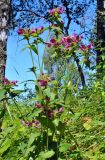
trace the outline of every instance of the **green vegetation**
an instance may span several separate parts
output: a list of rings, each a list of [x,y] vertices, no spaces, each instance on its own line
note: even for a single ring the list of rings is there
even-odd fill
[[[3,82],[0,87],[0,130],[0,160],[74,160],[105,160],[105,146],[104,142],[105,136],[105,75],[101,80],[96,78],[95,74],[92,74],[89,69],[89,78],[86,85],[82,76],[84,67],[90,69],[90,63],[89,58],[92,54],[92,50],[94,49],[93,43],[86,45],[82,42],[82,37],[75,34],[68,36],[63,36],[63,23],[60,15],[64,12],[64,8],[58,8],[50,11],[49,13],[49,17],[52,24],[46,28],[42,27],[35,29],[24,29],[20,28],[18,32],[27,42],[26,48],[28,48],[30,52],[29,52],[32,62],[31,70],[35,77],[35,80],[32,80],[35,86],[35,91],[32,95],[28,95],[25,99],[21,100],[19,96],[24,95],[24,91],[13,89],[17,85],[17,81],[10,81],[6,78],[3,79]],[[49,50],[50,57],[54,63],[55,68],[54,72],[54,76],[47,74],[44,68],[44,63],[40,60],[38,47],[41,42],[45,47],[44,51]],[[39,66],[38,69],[34,64],[33,54],[37,54]],[[41,38],[41,34],[46,31],[49,32],[47,40]],[[51,38],[49,34],[53,32],[56,38]]]

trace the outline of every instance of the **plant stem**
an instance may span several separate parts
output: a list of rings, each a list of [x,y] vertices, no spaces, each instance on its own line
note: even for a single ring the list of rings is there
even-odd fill
[[[47,118],[47,137],[46,142],[47,152],[48,150],[49,139],[48,134],[48,116]]]
[[[44,69],[44,56],[46,52],[46,46],[45,44],[44,51],[42,59],[42,69]],[[46,39],[46,43],[47,42],[50,36],[50,30]]]
[[[41,64],[40,66],[40,61],[39,52],[38,54],[38,62],[40,73],[42,73]],[[37,48],[37,52],[38,50],[38,39],[37,42],[37,47],[36,45]]]
[[[32,53],[32,50],[29,48],[30,52],[30,56],[32,61],[33,69],[34,74],[37,81],[37,77],[35,69],[34,60]],[[28,40],[28,44],[30,47],[30,43],[28,39],[27,42]]]

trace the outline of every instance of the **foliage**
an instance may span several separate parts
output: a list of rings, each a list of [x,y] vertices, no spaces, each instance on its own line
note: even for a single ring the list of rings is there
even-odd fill
[[[105,78],[99,81],[95,79],[95,76],[89,80],[88,85],[84,87],[80,86],[78,78],[76,84],[73,80],[74,74],[67,62],[68,58],[82,57],[79,59],[85,58],[90,55],[90,50],[92,45],[85,45],[82,41],[82,37],[77,35],[67,36],[63,36],[62,31],[62,23],[60,15],[64,10],[61,8],[56,8],[58,9],[52,10],[48,13],[50,20],[58,26],[51,25],[45,28],[41,27],[33,29],[25,29],[21,28],[17,31],[27,42],[26,48],[29,49],[32,62],[31,70],[35,77],[35,80],[33,80],[35,87],[35,95],[30,97],[23,101],[19,100],[19,98],[17,102],[17,97],[25,91],[16,90],[13,88],[17,86],[17,81],[9,81],[8,79],[4,78],[2,83],[0,87],[0,102],[1,104],[0,117],[2,121],[1,125],[0,140],[0,156],[1,160],[47,160],[45,159],[54,160],[97,160],[105,160],[105,147],[104,143],[105,123]],[[47,45],[52,51],[52,58],[54,57],[56,60],[56,76],[52,77],[45,72],[43,62],[40,60],[38,47],[40,43],[44,45],[46,50]],[[53,31],[59,35],[56,39],[52,38],[45,41],[41,36],[42,33],[48,31]],[[33,54],[37,56],[39,65],[38,72],[36,67],[34,64]],[[59,60],[62,56],[63,62],[62,68],[59,68]],[[86,61],[81,61],[81,65],[87,65]],[[3,108],[8,111],[3,114]]]

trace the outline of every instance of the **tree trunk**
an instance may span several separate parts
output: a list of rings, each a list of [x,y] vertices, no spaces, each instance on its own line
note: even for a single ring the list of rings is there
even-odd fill
[[[9,17],[10,13],[9,15],[10,9],[10,0],[0,0],[0,82],[2,82],[4,75],[5,77],[5,72],[6,62],[7,56],[6,52],[7,46],[7,35],[9,27]],[[5,105],[6,102],[4,101],[2,102],[0,102],[1,111],[0,114],[0,132],[2,132],[2,124],[3,118],[5,114],[6,109],[4,108],[6,108]]]
[[[98,67],[97,72],[97,77],[102,78],[102,74],[105,74],[103,73],[105,69],[103,68],[105,61],[102,57],[102,55],[105,55],[105,11],[104,0],[97,0],[97,40],[98,40],[100,45],[99,46],[98,48],[100,48],[97,52],[96,62]]]
[[[0,81],[2,81],[2,80],[5,75],[5,69],[7,56],[6,54],[7,38],[8,29],[9,25],[8,26],[9,22],[9,17],[10,5],[10,1],[8,0],[0,0]]]
[[[63,3],[64,7],[65,5],[66,10],[67,20],[67,24],[65,28],[65,35],[68,36],[69,36],[69,32],[68,32],[70,24],[72,19],[70,15],[69,6],[68,8],[69,4],[67,1],[68,0],[64,0]],[[80,60],[79,59],[75,54],[74,59],[75,60],[78,70],[81,81],[83,87],[87,86],[86,85],[85,78],[85,74],[84,76],[83,70],[80,64],[79,65]]]

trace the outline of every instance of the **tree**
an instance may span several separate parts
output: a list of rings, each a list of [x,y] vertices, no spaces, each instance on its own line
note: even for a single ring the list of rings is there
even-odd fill
[[[100,73],[102,78],[103,77],[102,74],[104,74],[104,67],[103,69],[104,64],[105,56],[104,58],[105,46],[105,21],[104,23],[105,19],[105,1],[103,0],[102,1],[98,0],[97,1],[97,39],[100,43],[99,48],[100,46],[101,50],[99,49],[97,52],[97,59],[96,57],[97,66],[101,66],[97,69],[98,76],[100,79]]]
[[[7,34],[9,26],[9,16],[10,8],[10,4],[9,0],[1,0],[0,3],[0,79],[1,81],[5,74],[5,73],[6,58],[7,58],[6,52],[7,38]]]

